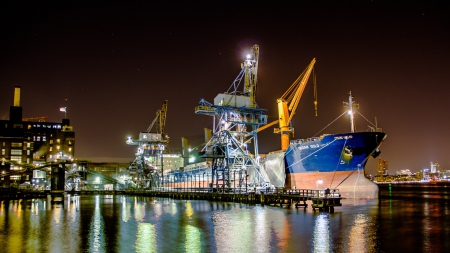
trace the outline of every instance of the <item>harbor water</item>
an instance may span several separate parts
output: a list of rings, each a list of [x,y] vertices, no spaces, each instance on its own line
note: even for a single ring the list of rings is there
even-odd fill
[[[450,252],[450,202],[433,199],[388,199],[364,201],[360,200],[342,200],[343,206],[336,208],[334,213],[315,211],[310,207],[304,208],[252,205],[229,202],[213,202],[201,200],[182,200],[129,196],[97,195],[67,196],[65,204],[52,204],[49,199],[9,200],[0,200],[0,237],[2,252],[198,252]]]

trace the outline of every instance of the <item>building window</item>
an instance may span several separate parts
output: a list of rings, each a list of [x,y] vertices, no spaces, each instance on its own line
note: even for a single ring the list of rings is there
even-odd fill
[[[57,150],[60,150],[60,146],[58,144],[56,147]]]
[[[22,150],[18,149],[12,149],[11,151],[11,155],[22,155]]]
[[[30,150],[27,150],[27,154],[29,157],[30,153]]]
[[[40,141],[40,136],[37,136],[37,139],[35,140]]]
[[[21,148],[22,147],[22,143],[12,142],[11,145],[12,148]]]
[[[43,136],[42,138],[42,142],[43,140],[45,143],[46,139],[46,136]]]
[[[31,163],[30,162],[30,158],[27,158],[27,164]]]
[[[49,144],[53,144],[53,139],[51,139]]]
[[[71,152],[72,151],[72,147],[69,147],[68,150],[68,152]]]
[[[71,145],[72,143],[71,139],[70,141],[69,139],[68,144]]]
[[[20,162],[18,163],[22,162],[22,156],[15,156],[11,155],[11,161]]]
[[[27,125],[29,126],[26,128],[31,129],[31,125]]]
[[[5,149],[2,149],[2,155],[4,156],[6,152],[5,153]]]
[[[27,148],[30,148],[31,147],[31,143],[27,143]]]
[[[18,182],[21,178],[21,176],[15,175],[11,176],[10,175],[10,180],[15,181],[17,180]]]
[[[52,151],[52,147],[49,147],[49,151]]]
[[[55,140],[58,142],[56,143],[60,143],[60,139]]]

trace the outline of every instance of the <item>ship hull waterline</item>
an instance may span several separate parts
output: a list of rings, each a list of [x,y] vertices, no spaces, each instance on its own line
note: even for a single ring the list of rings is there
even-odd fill
[[[323,138],[317,138],[311,141],[292,143],[284,155],[285,171],[286,175],[285,188],[292,189],[322,189],[326,188],[339,190],[343,198],[368,199],[378,198],[378,186],[364,176],[364,171],[367,161],[373,156],[375,152],[379,152],[379,148],[386,137],[386,134],[381,132],[359,132],[357,133],[347,133],[323,136]]]

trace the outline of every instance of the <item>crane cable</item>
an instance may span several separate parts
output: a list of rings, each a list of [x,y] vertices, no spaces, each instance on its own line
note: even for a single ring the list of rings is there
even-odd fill
[[[317,111],[318,111],[317,108],[318,103],[317,101],[318,97],[317,93],[317,89],[316,76],[315,70],[313,67],[313,75],[314,91],[314,102],[315,112],[315,116],[318,116]]]
[[[316,136],[332,124],[338,119],[344,115],[344,114],[348,112],[346,111],[343,113],[330,123],[314,135],[312,136]]]

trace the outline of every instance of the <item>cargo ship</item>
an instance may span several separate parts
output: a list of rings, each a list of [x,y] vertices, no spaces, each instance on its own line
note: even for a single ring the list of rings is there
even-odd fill
[[[157,112],[157,117],[145,133],[141,133],[139,140],[127,140],[128,145],[139,145],[135,161],[131,167],[135,172],[144,187],[193,188],[202,188],[209,191],[220,191],[277,188],[282,189],[338,189],[343,198],[378,198],[378,186],[365,178],[364,169],[370,156],[376,157],[380,153],[379,148],[387,135],[375,126],[366,132],[355,132],[354,117],[357,108],[350,91],[349,101],[344,103],[349,109],[351,131],[347,133],[333,134],[325,134],[319,137],[297,140],[290,139],[293,134],[292,120],[310,75],[315,79],[313,69],[316,60],[314,59],[283,95],[277,99],[278,117],[274,122],[267,123],[266,110],[259,108],[255,101],[259,47],[257,44],[251,48],[251,53],[241,65],[241,71],[227,92],[218,94],[211,104],[202,98],[194,113],[213,117],[213,135],[205,138],[205,144],[198,157],[205,160],[199,163],[185,161],[192,154],[186,150],[189,145],[183,145],[183,155],[171,159],[164,151],[168,141],[164,129],[167,107],[167,101],[163,105],[163,109]],[[276,124],[279,126],[273,131],[281,136],[281,149],[265,155],[258,153],[257,133]],[[149,132],[155,122],[159,122],[156,133]],[[244,82],[244,91],[238,91],[240,81]],[[314,93],[317,98],[316,86],[314,82]],[[317,99],[314,104],[317,113]]]
[[[267,171],[272,171],[270,180],[276,182],[275,178],[282,179],[278,184],[284,183],[284,188],[289,189],[338,189],[343,198],[370,199],[378,197],[378,186],[374,183],[365,177],[364,172],[365,165],[370,157],[377,157],[380,153],[379,149],[387,135],[378,128],[371,128],[371,131],[363,132],[355,132],[354,127],[353,106],[354,102],[350,91],[348,104],[350,108],[347,113],[350,115],[351,131],[347,133],[331,134],[325,134],[319,137],[305,139],[291,140],[289,145],[286,151],[280,151],[271,153],[267,155],[264,161],[264,166]]]

